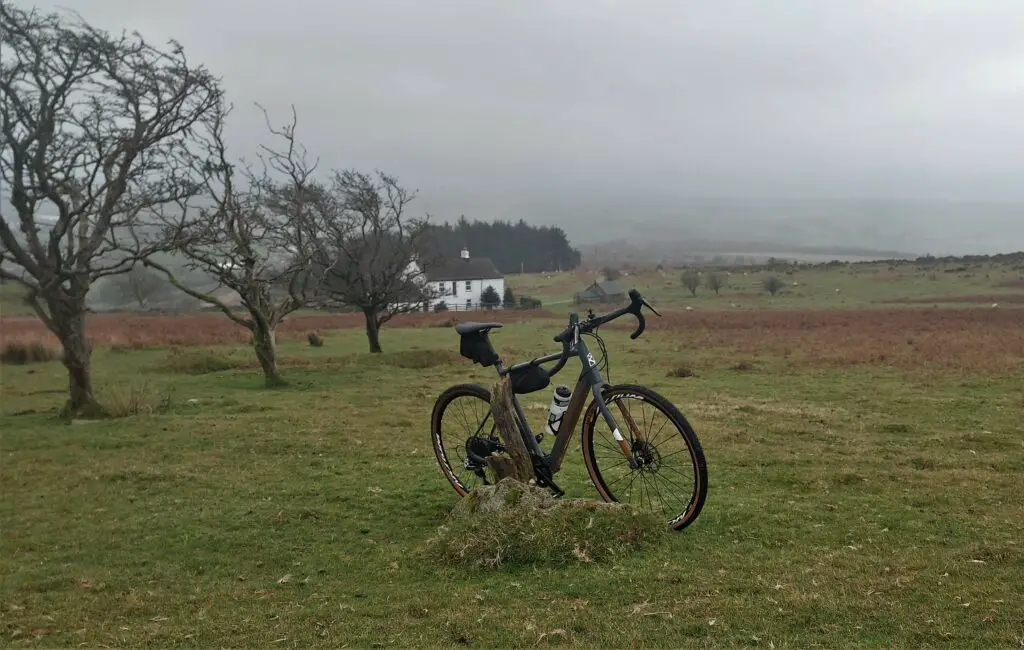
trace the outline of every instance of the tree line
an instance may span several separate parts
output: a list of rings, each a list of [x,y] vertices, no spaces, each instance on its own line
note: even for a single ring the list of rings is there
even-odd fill
[[[581,253],[572,247],[564,231],[556,226],[531,226],[521,219],[517,222],[497,220],[490,222],[477,220],[469,221],[463,216],[453,224],[447,222],[431,226],[429,230],[431,245],[438,255],[448,258],[457,257],[463,247],[468,247],[471,256],[488,257],[502,273],[533,273],[575,269],[581,262]]]
[[[305,306],[334,300],[364,313],[370,352],[380,352],[379,328],[396,314],[418,308],[429,298],[423,276],[439,258],[438,234],[485,231],[480,226],[434,227],[410,208],[417,194],[387,172],[320,168],[319,160],[303,146],[294,109],[288,120],[276,124],[265,110],[266,136],[259,146],[240,155],[228,147],[224,133],[232,108],[219,79],[202,65],[192,63],[177,42],[159,48],[135,33],[110,34],[73,16],[22,9],[0,0],[0,136],[0,179],[9,191],[13,219],[0,219],[0,277],[24,286],[26,302],[60,343],[68,378],[67,415],[104,411],[93,390],[92,349],[86,333],[87,294],[100,280],[123,277],[137,303],[144,304],[154,289],[153,272],[188,298],[209,305],[248,331],[267,385],[283,383],[277,364],[276,330],[288,315]],[[544,246],[529,268],[575,265],[561,231],[510,227],[521,239],[505,239],[502,246]],[[503,260],[496,249],[475,236],[459,242]],[[241,306],[226,303],[220,288],[237,293]],[[216,290],[197,278],[213,279]]]

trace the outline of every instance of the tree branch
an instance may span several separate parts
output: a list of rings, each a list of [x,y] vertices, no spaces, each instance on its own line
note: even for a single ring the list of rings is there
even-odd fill
[[[241,317],[222,301],[212,295],[197,291],[180,282],[173,273],[166,267],[149,259],[141,261],[146,267],[155,269],[164,274],[171,285],[190,296],[219,309],[234,322],[252,331],[254,325],[253,320]]]

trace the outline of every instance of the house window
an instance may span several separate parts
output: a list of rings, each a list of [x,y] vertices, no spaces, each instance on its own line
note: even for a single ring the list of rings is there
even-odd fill
[[[451,287],[451,295],[457,295],[457,283],[453,280]]]
[[[466,301],[466,305],[467,309],[472,307],[472,301],[471,299],[467,299]]]
[[[465,288],[467,291],[471,291],[471,280],[466,280],[465,283]]]

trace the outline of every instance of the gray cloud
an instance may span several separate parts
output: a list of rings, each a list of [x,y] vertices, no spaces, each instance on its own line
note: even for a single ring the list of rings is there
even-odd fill
[[[330,165],[386,168],[422,190],[422,205],[441,216],[519,217],[562,221],[576,238],[591,239],[585,216],[643,218],[621,213],[639,202],[669,221],[674,207],[692,197],[860,197],[1024,201],[1024,4],[1010,0],[858,0],[569,1],[389,0],[327,2],[78,0],[72,6],[91,22],[109,28],[136,28],[153,39],[177,38],[192,56],[220,74],[237,109],[230,133],[242,155],[261,137],[261,116],[250,104],[257,100],[283,119],[291,102],[299,109],[301,136]],[[1024,248],[1024,225],[1012,226],[999,245]]]

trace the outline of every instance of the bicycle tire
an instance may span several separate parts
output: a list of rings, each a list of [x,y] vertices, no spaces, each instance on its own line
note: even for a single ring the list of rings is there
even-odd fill
[[[434,405],[431,418],[431,439],[434,452],[441,470],[445,477],[460,496],[466,496],[472,487],[466,485],[455,471],[448,456],[449,449],[446,445],[442,422],[445,413],[449,406],[457,399],[461,397],[474,397],[484,401],[489,410],[491,397],[490,392],[487,388],[477,384],[459,384],[447,388],[437,399]],[[465,440],[451,441],[458,445],[465,445]]]
[[[707,497],[707,472],[706,461],[701,444],[693,428],[674,404],[663,396],[649,388],[637,385],[622,384],[606,387],[602,392],[611,409],[617,397],[627,397],[640,400],[651,405],[665,415],[685,442],[693,470],[693,487],[686,506],[682,511],[669,519],[668,526],[680,532],[694,522],[701,513]],[[584,418],[581,444],[585,463],[592,482],[605,502],[615,502],[619,500],[601,471],[600,464],[595,454],[595,427],[599,419],[596,401],[591,401]],[[630,496],[632,496],[632,486],[636,477],[630,480]],[[641,486],[641,508],[643,503],[643,494]],[[640,472],[645,471],[638,469],[630,472]],[[626,460],[619,455],[619,460]]]

